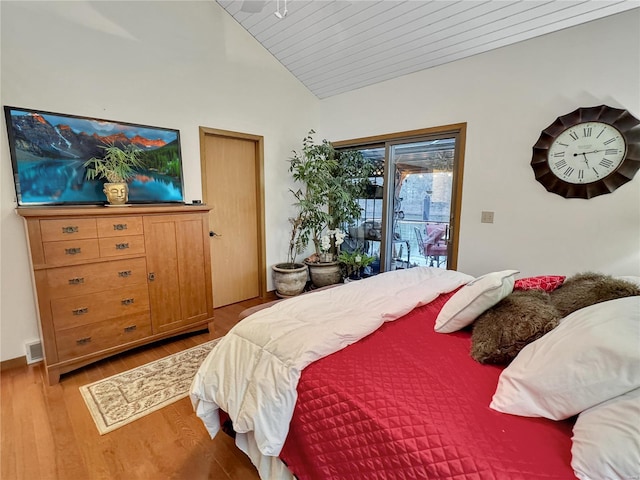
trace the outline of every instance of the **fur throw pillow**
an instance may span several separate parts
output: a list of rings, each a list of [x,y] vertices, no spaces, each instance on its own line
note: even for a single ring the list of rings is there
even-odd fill
[[[620,298],[640,295],[640,287],[631,282],[625,280],[617,279],[612,276],[590,272],[577,274],[569,278],[557,289],[550,293],[551,298],[551,302],[555,307],[562,318],[577,310],[597,303]]]
[[[550,302],[549,294],[541,290],[526,290],[524,291],[515,291],[478,317],[473,325],[471,356],[481,363],[508,364],[514,359],[520,350],[529,343],[539,338],[557,326],[560,319],[560,315]]]

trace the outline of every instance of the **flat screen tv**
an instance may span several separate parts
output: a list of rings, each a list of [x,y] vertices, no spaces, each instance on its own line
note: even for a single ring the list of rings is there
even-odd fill
[[[106,180],[87,180],[85,162],[91,158],[102,157],[106,145],[115,145],[121,147],[132,144],[142,150],[141,158],[144,166],[129,180],[129,203],[183,203],[183,177],[179,130],[171,129],[14,107],[4,106],[18,206],[43,205],[98,205],[107,203],[102,187]]]

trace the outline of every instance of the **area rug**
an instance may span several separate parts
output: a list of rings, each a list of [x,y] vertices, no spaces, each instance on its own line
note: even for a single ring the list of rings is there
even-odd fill
[[[133,369],[81,387],[80,391],[101,435],[112,431],[179,400],[187,396],[193,377],[207,355],[220,339],[216,339]]]

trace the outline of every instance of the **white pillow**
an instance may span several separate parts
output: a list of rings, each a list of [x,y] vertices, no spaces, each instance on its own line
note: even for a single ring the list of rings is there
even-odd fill
[[[627,480],[640,478],[640,389],[636,389],[625,394],[593,407],[579,414],[573,429],[572,458],[571,464],[576,476],[582,480]]]
[[[517,270],[504,270],[506,271],[493,272],[474,279],[459,290],[450,298],[441,310],[436,320],[435,331],[441,333],[450,333],[459,330],[472,323],[482,313],[499,302],[513,291],[515,276],[518,272]]]
[[[502,373],[490,406],[494,410],[517,415],[561,420],[577,414],[595,405],[627,392],[640,386],[640,296],[633,296],[599,303],[576,311],[564,318],[555,329],[525,347]]]

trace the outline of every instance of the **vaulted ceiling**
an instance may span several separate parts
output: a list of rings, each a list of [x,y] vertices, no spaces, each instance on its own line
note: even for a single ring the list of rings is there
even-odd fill
[[[634,14],[640,15],[640,0],[410,0],[406,1],[394,0],[215,0],[314,94],[321,99],[477,54],[634,8]]]

